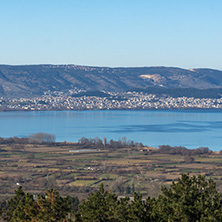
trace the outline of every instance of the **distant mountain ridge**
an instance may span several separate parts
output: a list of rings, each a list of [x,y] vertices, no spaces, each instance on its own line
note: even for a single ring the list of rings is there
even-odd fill
[[[71,65],[24,65],[18,66],[4,65],[0,65],[0,96],[11,97],[31,97],[44,94],[42,93],[47,90],[58,91],[63,91],[71,89],[75,87],[89,91],[102,90],[116,92],[126,91],[133,88],[140,88],[144,89],[148,87],[175,88],[196,88],[200,89],[215,88],[222,88],[222,71],[211,69],[190,69],[190,70],[172,67],[126,67],[120,68],[98,67]]]

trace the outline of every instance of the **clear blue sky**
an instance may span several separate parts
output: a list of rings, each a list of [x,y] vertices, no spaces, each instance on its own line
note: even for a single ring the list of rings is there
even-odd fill
[[[217,0],[0,0],[0,64],[70,64],[104,66],[175,66],[185,68],[205,67],[218,69],[222,69],[222,0]]]

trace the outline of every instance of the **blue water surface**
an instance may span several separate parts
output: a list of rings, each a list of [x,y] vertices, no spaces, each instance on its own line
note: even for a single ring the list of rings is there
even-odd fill
[[[123,137],[137,142],[141,142],[147,145],[157,147],[160,145],[183,146],[189,148],[208,147],[213,150],[222,150],[222,110],[164,110],[128,111],[108,111],[51,111],[29,112],[0,112],[0,136],[5,138],[14,136],[21,137],[25,137],[31,134],[39,132],[43,132],[55,134],[57,141],[77,141],[82,137],[92,138],[97,137],[117,140]]]

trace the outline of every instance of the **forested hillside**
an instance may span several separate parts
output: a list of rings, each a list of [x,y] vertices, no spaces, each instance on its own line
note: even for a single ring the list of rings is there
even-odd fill
[[[138,88],[136,89],[131,89],[131,91],[141,92],[149,94],[153,94],[159,96],[168,96],[176,98],[179,97],[185,97],[204,98],[221,98],[222,96],[222,88],[212,88],[206,89],[188,88],[167,88],[153,87],[149,87],[145,89]]]
[[[42,95],[44,91],[50,90],[65,91],[76,87],[88,91],[102,90],[116,92],[125,91],[134,88],[161,87],[166,88],[199,88],[203,89],[210,88],[218,88],[222,87],[222,71],[209,69],[193,69],[189,70],[185,69],[170,67],[137,67],[119,68],[99,67],[95,67],[71,65],[28,65],[18,66],[0,65],[0,96],[19,97],[19,96],[28,97]]]

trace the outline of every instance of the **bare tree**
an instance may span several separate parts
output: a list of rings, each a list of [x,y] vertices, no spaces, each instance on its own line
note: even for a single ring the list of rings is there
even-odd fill
[[[43,143],[45,142],[49,143],[51,142],[55,142],[56,140],[56,138],[54,134],[50,134],[39,132],[40,133],[33,134],[29,136],[29,142]]]
[[[195,159],[191,156],[189,155],[184,157],[184,162],[188,164],[196,162],[195,161]]]

